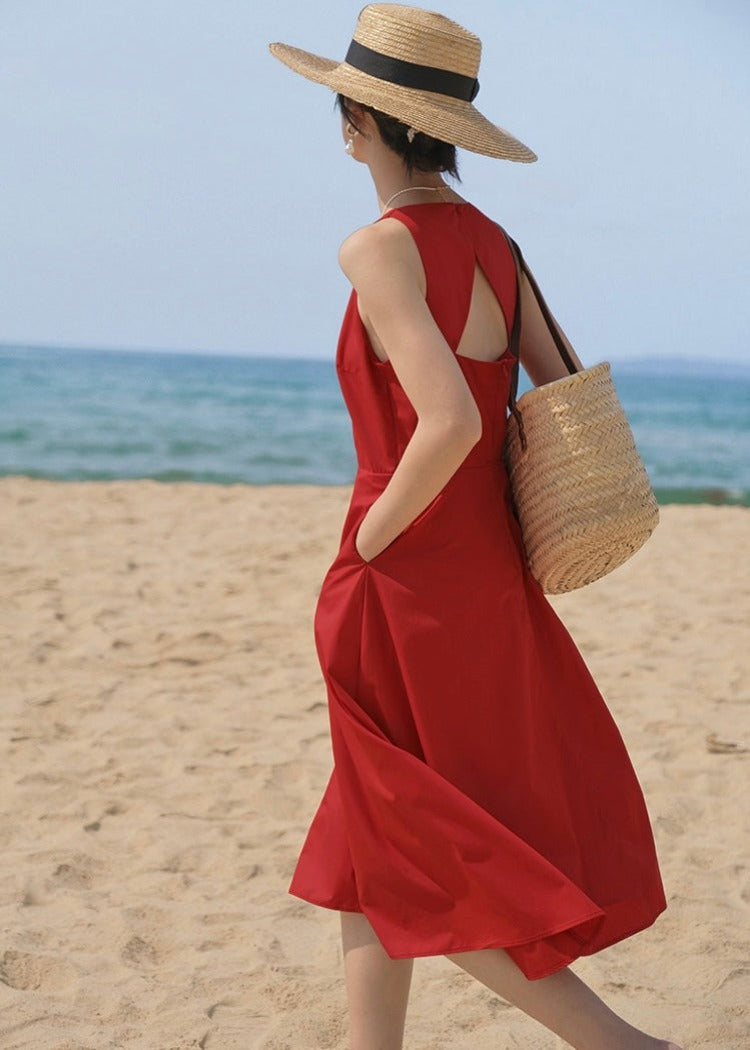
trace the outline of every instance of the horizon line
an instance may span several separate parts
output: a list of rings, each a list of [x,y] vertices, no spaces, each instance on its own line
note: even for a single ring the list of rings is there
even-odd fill
[[[334,359],[333,355],[319,355],[292,353],[257,353],[250,350],[240,350],[162,347],[134,347],[110,345],[87,345],[0,340],[0,352],[7,350],[52,351],[75,351],[87,353],[110,353],[155,355],[175,355],[270,360],[313,361],[331,363]],[[679,362],[688,365],[705,365],[736,366],[750,370],[750,359],[727,357],[706,358],[702,356],[660,354],[619,357],[615,355],[603,358],[617,364],[658,364]]]

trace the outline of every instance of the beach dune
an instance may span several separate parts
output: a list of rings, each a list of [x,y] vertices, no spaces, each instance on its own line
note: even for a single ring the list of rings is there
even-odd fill
[[[0,1045],[8,1050],[104,1050],[110,1048],[237,1050],[345,1049],[348,1042],[337,916],[286,894],[294,862],[331,768],[326,699],[314,649],[312,619],[319,587],[338,545],[350,487],[54,482],[11,477],[0,480],[0,696],[2,703]],[[649,930],[572,966],[625,1017],[692,1050],[737,1050],[750,1044],[748,797],[750,793],[750,509],[668,506],[651,541],[627,565],[582,591],[552,599],[589,665],[621,729],[644,790],[654,828],[669,907]],[[417,961],[406,1039],[409,1050],[551,1050],[561,1042],[440,958]]]

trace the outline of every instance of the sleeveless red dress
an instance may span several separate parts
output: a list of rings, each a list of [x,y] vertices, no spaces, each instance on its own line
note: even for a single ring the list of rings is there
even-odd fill
[[[289,892],[319,906],[365,913],[390,957],[409,958],[502,946],[529,979],[540,978],[649,926],[666,906],[649,819],[640,787],[616,724],[573,641],[527,568],[501,454],[513,360],[510,350],[491,363],[456,355],[482,415],[483,435],[437,496],[383,551],[366,563],[353,545],[356,531],[372,501],[383,491],[414,429],[417,417],[390,364],[375,357],[351,293],[335,357],[338,379],[351,419],[358,466],[338,554],[324,577],[314,617],[314,639],[328,695],[334,769],[299,856]],[[469,310],[476,259],[499,300],[510,333],[517,291],[513,259],[501,228],[468,202],[411,205],[386,213],[410,229],[426,271],[428,308],[455,354]]]

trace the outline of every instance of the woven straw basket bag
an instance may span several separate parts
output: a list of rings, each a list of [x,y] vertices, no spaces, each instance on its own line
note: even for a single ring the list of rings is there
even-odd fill
[[[616,394],[607,362],[577,372],[542,296],[515,241],[507,237],[515,256],[519,287],[521,270],[526,274],[557,347],[571,375],[535,388],[516,399],[521,321],[519,295],[510,342],[515,361],[504,455],[530,570],[547,594],[564,593],[595,581],[622,564],[643,545],[659,522],[658,505],[623,409]]]

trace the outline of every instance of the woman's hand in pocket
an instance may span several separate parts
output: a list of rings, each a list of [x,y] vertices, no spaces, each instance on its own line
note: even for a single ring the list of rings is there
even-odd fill
[[[385,548],[388,544],[383,544],[381,540],[371,534],[371,527],[368,521],[369,511],[362,520],[354,535],[354,546],[357,553],[363,561],[369,562],[379,555]]]

